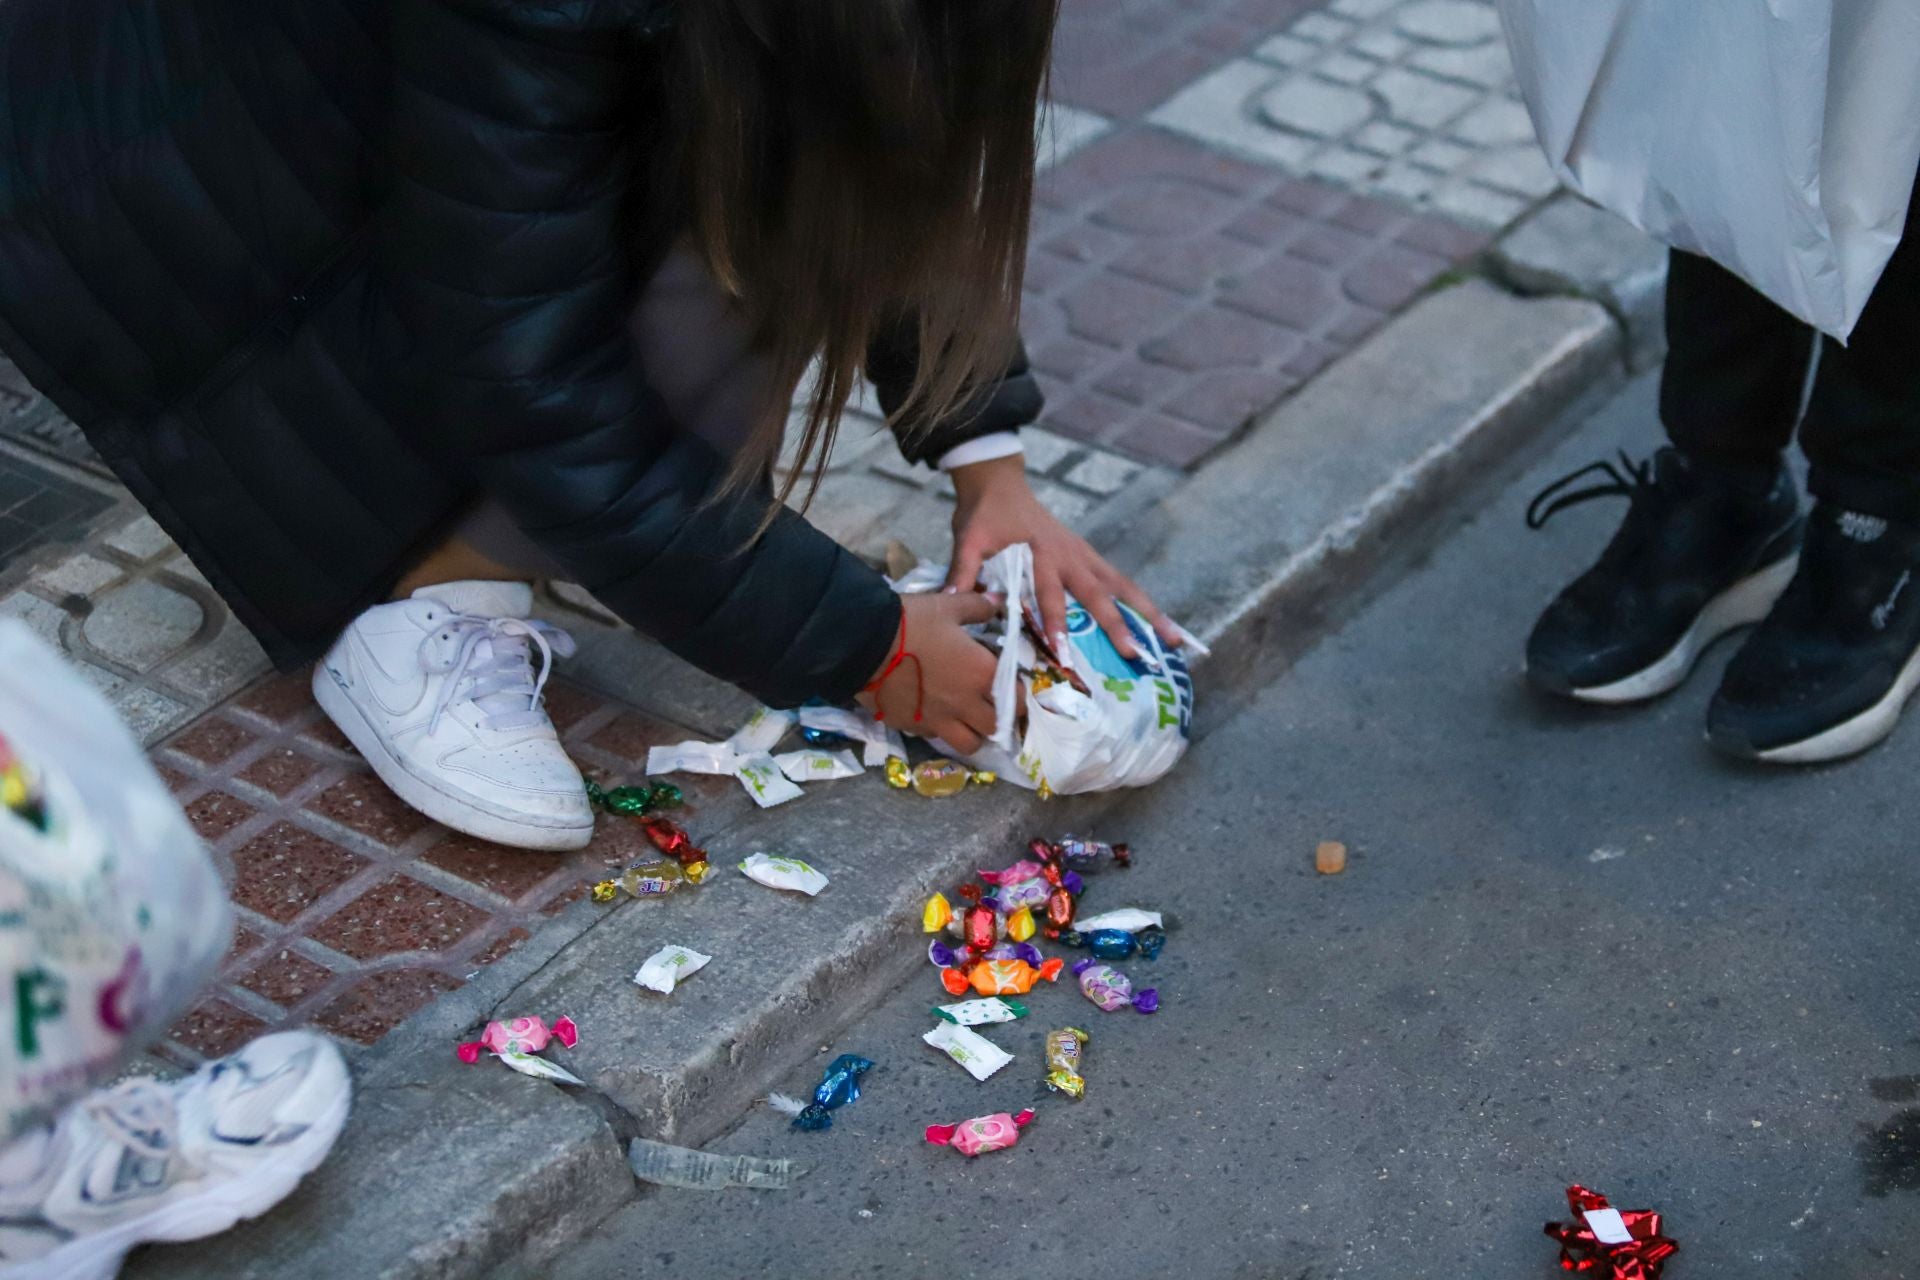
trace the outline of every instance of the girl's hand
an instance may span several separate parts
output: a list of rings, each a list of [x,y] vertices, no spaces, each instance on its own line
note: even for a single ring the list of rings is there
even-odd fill
[[[858,701],[894,728],[926,737],[938,737],[962,755],[976,752],[997,723],[991,688],[997,664],[993,654],[963,629],[965,625],[989,621],[1000,615],[1004,600],[970,591],[956,594],[921,594],[901,597],[906,652],[913,654],[895,666],[892,660],[902,647],[898,636],[874,678],[887,673],[877,689],[858,694]]]
[[[1137,585],[1106,562],[1086,541],[1065,526],[1042,505],[1027,483],[1020,454],[959,467],[951,473],[958,500],[953,522],[954,548],[946,591],[971,592],[984,559],[1013,544],[1024,542],[1032,547],[1036,592],[1045,632],[1057,651],[1065,651],[1066,595],[1069,591],[1103,628],[1121,655],[1132,659],[1139,653],[1114,599],[1125,601],[1149,621],[1165,644],[1176,648],[1183,642],[1175,625]]]

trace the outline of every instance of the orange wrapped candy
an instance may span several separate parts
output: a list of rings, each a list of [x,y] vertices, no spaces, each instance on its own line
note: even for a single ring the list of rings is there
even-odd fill
[[[949,968],[942,971],[942,983],[951,994],[963,995],[970,989],[982,996],[1026,995],[1038,981],[1054,982],[1064,967],[1064,961],[1056,956],[1036,967],[1022,959],[996,960],[982,960],[966,970]]]

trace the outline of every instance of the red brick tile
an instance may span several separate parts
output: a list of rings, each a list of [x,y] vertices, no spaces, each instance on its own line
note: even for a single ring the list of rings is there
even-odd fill
[[[516,927],[497,938],[475,956],[474,963],[482,966],[491,964],[508,954],[532,936],[526,929]]]
[[[308,930],[308,936],[333,949],[362,961],[410,952],[444,950],[488,921],[489,913],[410,878],[398,874],[373,887],[339,911]]]
[[[1131,238],[1111,229],[1076,222],[1067,225],[1049,238],[1041,247],[1045,252],[1074,263],[1082,264],[1101,263],[1109,260],[1126,249],[1131,242]]]
[[[1346,309],[1334,277],[1308,262],[1281,256],[1241,275],[1234,284],[1221,292],[1221,300],[1226,305],[1301,332],[1311,332]]]
[[[1049,403],[1042,424],[1077,439],[1092,441],[1105,439],[1113,430],[1116,423],[1132,417],[1132,408],[1122,402],[1090,391],[1076,395],[1059,397]]]
[[[304,668],[299,671],[271,677],[238,697],[238,704],[276,724],[285,725],[297,720],[314,708],[310,686],[311,670]]]
[[[164,785],[171,793],[178,794],[199,785],[198,781],[182,771],[154,760],[152,766]]]
[[[422,855],[421,860],[512,901],[517,901],[536,889],[563,865],[563,859],[552,854],[505,847],[455,833]]]
[[[1457,262],[1481,251],[1490,241],[1490,233],[1461,226],[1437,217],[1416,217],[1396,232],[1395,238],[1398,243]]]
[[[1306,180],[1290,179],[1282,184],[1267,197],[1267,203],[1274,207],[1315,219],[1327,219],[1337,213],[1349,200],[1348,194],[1338,189]]]
[[[1268,409],[1297,384],[1294,378],[1261,370],[1246,369],[1217,371],[1188,382],[1181,394],[1168,404],[1167,411],[1180,418],[1215,432],[1230,435],[1245,426],[1252,417]]]
[[[1165,329],[1170,317],[1185,309],[1186,300],[1161,287],[1108,273],[1092,275],[1058,300],[1066,313],[1071,331],[1084,339],[1118,348],[1133,347]]]
[[[1279,247],[1290,241],[1293,236],[1314,225],[1312,221],[1297,214],[1263,205],[1255,205],[1247,208],[1222,229],[1222,234],[1255,247],[1264,248]]]
[[[358,755],[357,750],[352,744],[329,719],[322,717],[301,731],[301,739],[348,755]]]
[[[1090,217],[1098,225],[1116,229],[1138,236],[1183,236],[1209,230],[1230,220],[1238,204],[1230,194],[1215,192],[1186,181],[1149,181],[1125,187],[1096,208]]]
[[[206,765],[218,765],[257,740],[256,734],[215,713],[204,717],[189,727],[166,745]]]
[[[1321,335],[1327,342],[1343,347],[1349,347],[1356,344],[1380,325],[1386,317],[1382,313],[1358,308],[1349,308],[1344,311],[1336,313],[1336,317]]]
[[[211,791],[186,805],[185,811],[197,833],[208,842],[215,842],[252,817],[257,812],[251,805],[223,792]]]
[[[1288,243],[1287,254],[1326,267],[1344,267],[1365,256],[1374,245],[1368,238],[1340,228],[1323,224],[1308,227]]]
[[[425,970],[398,970],[373,974],[330,1003],[313,1020],[319,1027],[343,1038],[368,1046],[441,994],[460,989],[461,981]]]
[[[1158,414],[1147,414],[1113,437],[1113,445],[1139,458],[1176,468],[1192,466],[1224,440],[1222,435]]]
[[[1348,270],[1341,279],[1346,296],[1361,305],[1384,311],[1394,311],[1407,302],[1448,266],[1446,260],[1397,246],[1385,246]]]
[[[1188,315],[1164,335],[1142,346],[1142,355],[1151,361],[1190,373],[1228,368],[1258,368],[1284,360],[1299,343],[1299,335],[1281,326],[1219,308],[1207,308]]]
[[[1030,351],[1030,362],[1037,372],[1069,382],[1086,377],[1108,366],[1116,359],[1113,350],[1070,335],[1064,335]]]
[[[233,942],[220,966],[223,972],[231,971],[235,961],[261,945],[265,941],[262,936],[244,927],[237,927]]]
[[[1176,380],[1165,368],[1156,367],[1135,359],[1123,359],[1110,366],[1108,370],[1091,383],[1097,391],[1137,406],[1153,403],[1167,395],[1171,391]]]
[[[1024,271],[1023,290],[1028,294],[1043,294],[1055,292],[1067,286],[1079,273],[1082,265],[1054,254],[1042,251],[1030,254]]]
[[[1408,219],[1405,211],[1384,201],[1354,194],[1328,216],[1333,223],[1368,237],[1377,237],[1382,233],[1397,228]]]
[[[225,1001],[216,998],[205,1001],[182,1017],[170,1031],[171,1038],[207,1058],[217,1058],[232,1052],[265,1031],[266,1025],[263,1021],[234,1007]]]
[[[1257,259],[1254,247],[1222,235],[1207,234],[1181,239],[1162,239],[1138,243],[1114,261],[1113,268],[1118,272],[1143,279],[1190,296],[1207,294]]]
[[[650,747],[685,740],[691,735],[686,731],[636,711],[625,711],[587,740],[591,745],[643,768]]]
[[[1309,339],[1303,342],[1294,355],[1282,366],[1283,372],[1298,380],[1304,380],[1316,374],[1342,352],[1342,348],[1323,342]]]
[[[236,984],[282,1006],[290,1008],[319,992],[334,973],[326,967],[289,949],[282,949],[272,953],[251,968]]]
[[[301,786],[323,767],[314,759],[290,748],[278,747],[269,750],[234,776],[281,796],[285,796]]]
[[[431,824],[430,820],[398,798],[370,773],[353,773],[342,779],[309,801],[306,807],[311,811],[325,816],[389,848],[399,845]]]
[[[367,863],[365,859],[309,831],[284,821],[277,822],[233,853],[235,880],[231,895],[235,903],[277,922],[288,923],[327,893],[345,883]]]
[[[540,908],[541,914],[547,916],[556,915],[574,903],[588,896],[592,886],[590,882],[583,880],[556,894],[554,898]]]

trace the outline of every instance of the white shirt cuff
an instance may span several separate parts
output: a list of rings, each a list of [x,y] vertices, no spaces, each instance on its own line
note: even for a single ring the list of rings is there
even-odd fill
[[[940,470],[948,472],[972,464],[1011,456],[1024,452],[1017,431],[1001,431],[987,434],[968,440],[944,453],[938,460],[937,465]]]

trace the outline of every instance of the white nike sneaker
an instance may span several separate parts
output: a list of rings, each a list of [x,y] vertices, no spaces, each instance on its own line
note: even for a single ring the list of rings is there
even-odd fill
[[[444,825],[489,841],[530,849],[567,850],[586,846],[595,825],[581,772],[567,755],[544,708],[542,693],[554,653],[568,657],[575,649],[568,633],[531,617],[532,592],[526,583],[467,581],[423,587],[410,598],[370,608],[349,625],[313,673],[314,697],[387,786],[411,806]]]
[[[135,1078],[76,1103],[53,1122],[0,1149],[0,1280],[107,1280],[117,1274],[127,1253],[142,1242],[199,1240],[261,1214],[287,1197],[330,1152],[348,1116],[351,1082],[338,1050],[325,1037],[306,1030],[271,1034],[177,1082]]]

